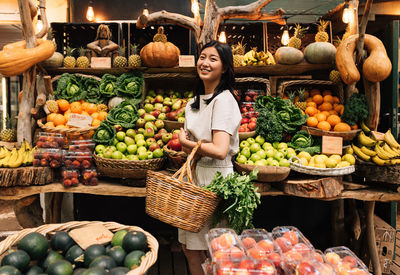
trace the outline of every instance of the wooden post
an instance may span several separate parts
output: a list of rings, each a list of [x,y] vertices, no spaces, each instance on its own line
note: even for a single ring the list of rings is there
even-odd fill
[[[366,213],[367,217],[366,216],[367,226],[367,237],[368,249],[369,253],[372,263],[375,275],[381,275],[382,273],[377,249],[376,244],[375,232],[374,227],[374,214],[375,204],[374,200],[369,202],[365,202]]]
[[[44,224],[42,216],[42,209],[40,205],[39,195],[33,195],[28,197],[23,198],[14,202],[14,211],[19,224],[24,228],[31,228],[39,226]]]

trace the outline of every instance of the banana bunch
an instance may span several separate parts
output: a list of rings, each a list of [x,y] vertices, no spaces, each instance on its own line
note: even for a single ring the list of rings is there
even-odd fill
[[[15,148],[14,148],[10,151],[4,146],[0,147],[0,167],[9,168],[16,168],[22,166],[27,166],[32,165],[34,156],[34,152],[35,148],[32,149],[29,143],[24,140],[20,148],[19,149]]]
[[[359,146],[352,144],[353,151],[359,158],[365,161],[371,161],[380,166],[387,165],[391,165],[400,164],[400,144],[397,142],[392,134],[390,128],[384,135],[384,141],[378,141],[367,135],[372,131],[363,123],[361,123],[361,127],[363,131],[361,131],[358,137],[358,142]]]
[[[271,65],[275,65],[276,63],[274,58],[272,54],[268,51],[266,52],[262,51],[258,52],[254,49],[252,49],[245,54],[242,62],[242,66],[258,66]]]

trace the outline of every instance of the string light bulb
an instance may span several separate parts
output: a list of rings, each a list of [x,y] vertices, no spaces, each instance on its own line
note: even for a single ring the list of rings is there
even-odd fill
[[[290,38],[289,36],[288,27],[289,26],[285,25],[284,30],[282,34],[281,41],[282,45],[286,46],[287,44],[288,46]]]
[[[144,7],[142,14],[145,16],[148,16],[149,15],[149,11],[147,7],[147,2],[146,4],[145,2]]]
[[[191,9],[192,13],[196,16],[200,15],[199,14],[199,4],[197,0],[192,0]]]
[[[346,2],[344,5],[343,13],[342,18],[343,23],[348,24],[352,19],[353,14],[352,13],[351,9],[349,8],[349,4]]]
[[[37,32],[40,32],[43,28],[43,24],[42,19],[40,14],[38,14],[37,21],[38,19],[36,26]]]
[[[92,22],[94,19],[94,15],[93,2],[91,1],[89,1],[88,7],[86,15],[87,20],[90,22]]]
[[[226,33],[226,28],[224,23],[223,22],[222,29],[219,36],[218,41],[222,43],[226,43],[227,42]]]

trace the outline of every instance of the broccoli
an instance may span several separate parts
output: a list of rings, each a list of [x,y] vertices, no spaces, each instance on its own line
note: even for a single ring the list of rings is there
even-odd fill
[[[354,125],[361,121],[365,120],[368,116],[369,110],[368,112],[368,107],[365,95],[364,94],[354,93],[350,98],[347,104],[345,105],[343,114],[341,117],[342,120],[350,125]]]

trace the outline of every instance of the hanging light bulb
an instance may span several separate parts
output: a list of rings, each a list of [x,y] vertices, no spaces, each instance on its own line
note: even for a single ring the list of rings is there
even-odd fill
[[[344,6],[342,18],[343,23],[348,24],[352,19],[353,15],[351,9],[349,8],[349,4],[346,2]]]
[[[38,20],[36,26],[37,32],[40,32],[43,28],[43,24],[40,13],[37,18]]]
[[[197,0],[192,0],[191,10],[192,12],[195,16],[199,15],[199,4]]]
[[[290,37],[289,36],[288,27],[289,26],[285,25],[284,30],[282,34],[281,41],[282,45],[286,46],[287,45],[288,45]]]
[[[89,1],[88,7],[86,15],[87,20],[91,22],[94,20],[94,15],[93,2],[91,1]]]
[[[145,2],[144,7],[142,14],[146,16],[150,15],[149,14],[149,10],[147,8],[147,2],[146,4]]]
[[[226,43],[227,41],[226,35],[225,31],[226,33],[225,20],[224,23],[223,22],[221,33],[220,33],[218,41],[222,43]]]

